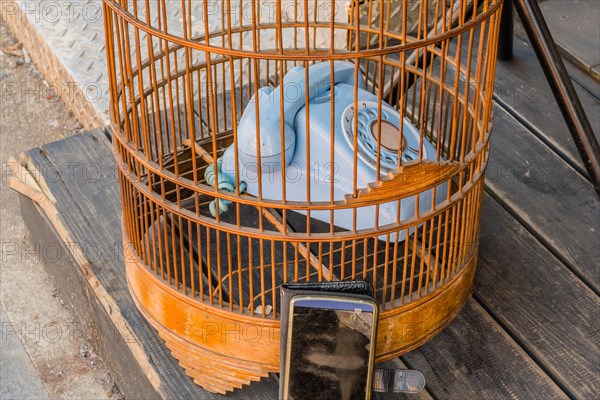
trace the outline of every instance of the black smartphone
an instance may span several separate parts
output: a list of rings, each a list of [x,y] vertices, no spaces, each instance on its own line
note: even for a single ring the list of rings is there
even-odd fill
[[[291,298],[288,310],[286,346],[282,372],[283,389],[281,397],[285,400],[314,400],[318,399],[363,400],[371,398],[372,383],[378,313],[377,303],[368,296],[348,296],[329,294],[327,295],[298,295]]]

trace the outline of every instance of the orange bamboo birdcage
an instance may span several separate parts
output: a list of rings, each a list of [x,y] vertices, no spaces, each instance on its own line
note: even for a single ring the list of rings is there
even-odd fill
[[[104,0],[108,74],[111,86],[110,112],[123,206],[123,231],[129,289],[139,309],[157,330],[188,375],[207,390],[224,393],[279,370],[279,288],[284,282],[359,279],[371,281],[381,307],[375,361],[389,360],[428,341],[453,319],[471,292],[477,255],[479,220],[491,125],[492,99],[501,0],[303,0],[224,0],[220,1]]]

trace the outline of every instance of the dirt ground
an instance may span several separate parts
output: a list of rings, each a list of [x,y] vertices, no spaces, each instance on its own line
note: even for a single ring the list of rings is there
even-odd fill
[[[33,147],[80,132],[81,126],[58,97],[52,93],[51,87],[32,64],[27,53],[14,39],[4,24],[0,21],[0,160],[2,164],[2,184],[0,192],[0,242],[2,246],[0,269],[0,302],[3,309],[2,338],[0,357],[3,376],[18,370],[27,368],[26,357],[21,366],[8,358],[12,351],[18,351],[19,342],[11,339],[18,338],[50,397],[54,399],[118,399],[122,397],[112,378],[95,352],[93,343],[87,333],[85,324],[81,324],[71,310],[64,305],[57,290],[41,264],[39,251],[30,243],[29,232],[25,227],[20,212],[17,194],[7,187],[5,164],[10,156],[14,156]],[[27,389],[28,382],[23,382],[23,388],[6,386],[3,380],[2,398],[24,398],[29,392],[18,391]]]

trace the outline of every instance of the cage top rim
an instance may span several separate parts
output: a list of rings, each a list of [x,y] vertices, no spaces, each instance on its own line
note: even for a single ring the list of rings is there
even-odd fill
[[[267,51],[255,52],[247,50],[238,50],[206,44],[169,33],[164,32],[145,23],[123,8],[113,0],[102,0],[105,8],[108,8],[132,25],[150,35],[179,45],[185,48],[239,58],[298,61],[309,61],[346,59],[351,58],[359,59],[404,52],[429,46],[460,35],[490,19],[502,7],[504,0],[489,0],[494,3],[474,18],[462,24],[443,33],[408,43],[389,46],[381,48],[363,49],[351,51],[343,50],[338,50],[334,52],[281,53],[276,51]],[[107,14],[105,9],[105,20]],[[207,36],[203,34],[200,38]]]

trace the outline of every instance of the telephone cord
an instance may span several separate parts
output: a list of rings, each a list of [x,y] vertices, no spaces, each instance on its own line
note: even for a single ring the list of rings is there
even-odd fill
[[[222,173],[222,160],[220,157],[217,161],[218,190],[228,191],[235,194],[236,186],[235,182],[226,175]],[[214,164],[210,164],[206,170],[204,176],[208,185],[214,187],[215,179]],[[218,211],[219,215],[225,213],[228,209],[232,201],[224,199],[219,199]],[[209,205],[209,209],[212,216],[216,218],[217,212],[217,201],[213,200]],[[245,192],[247,184],[242,180],[239,185],[239,193]]]

